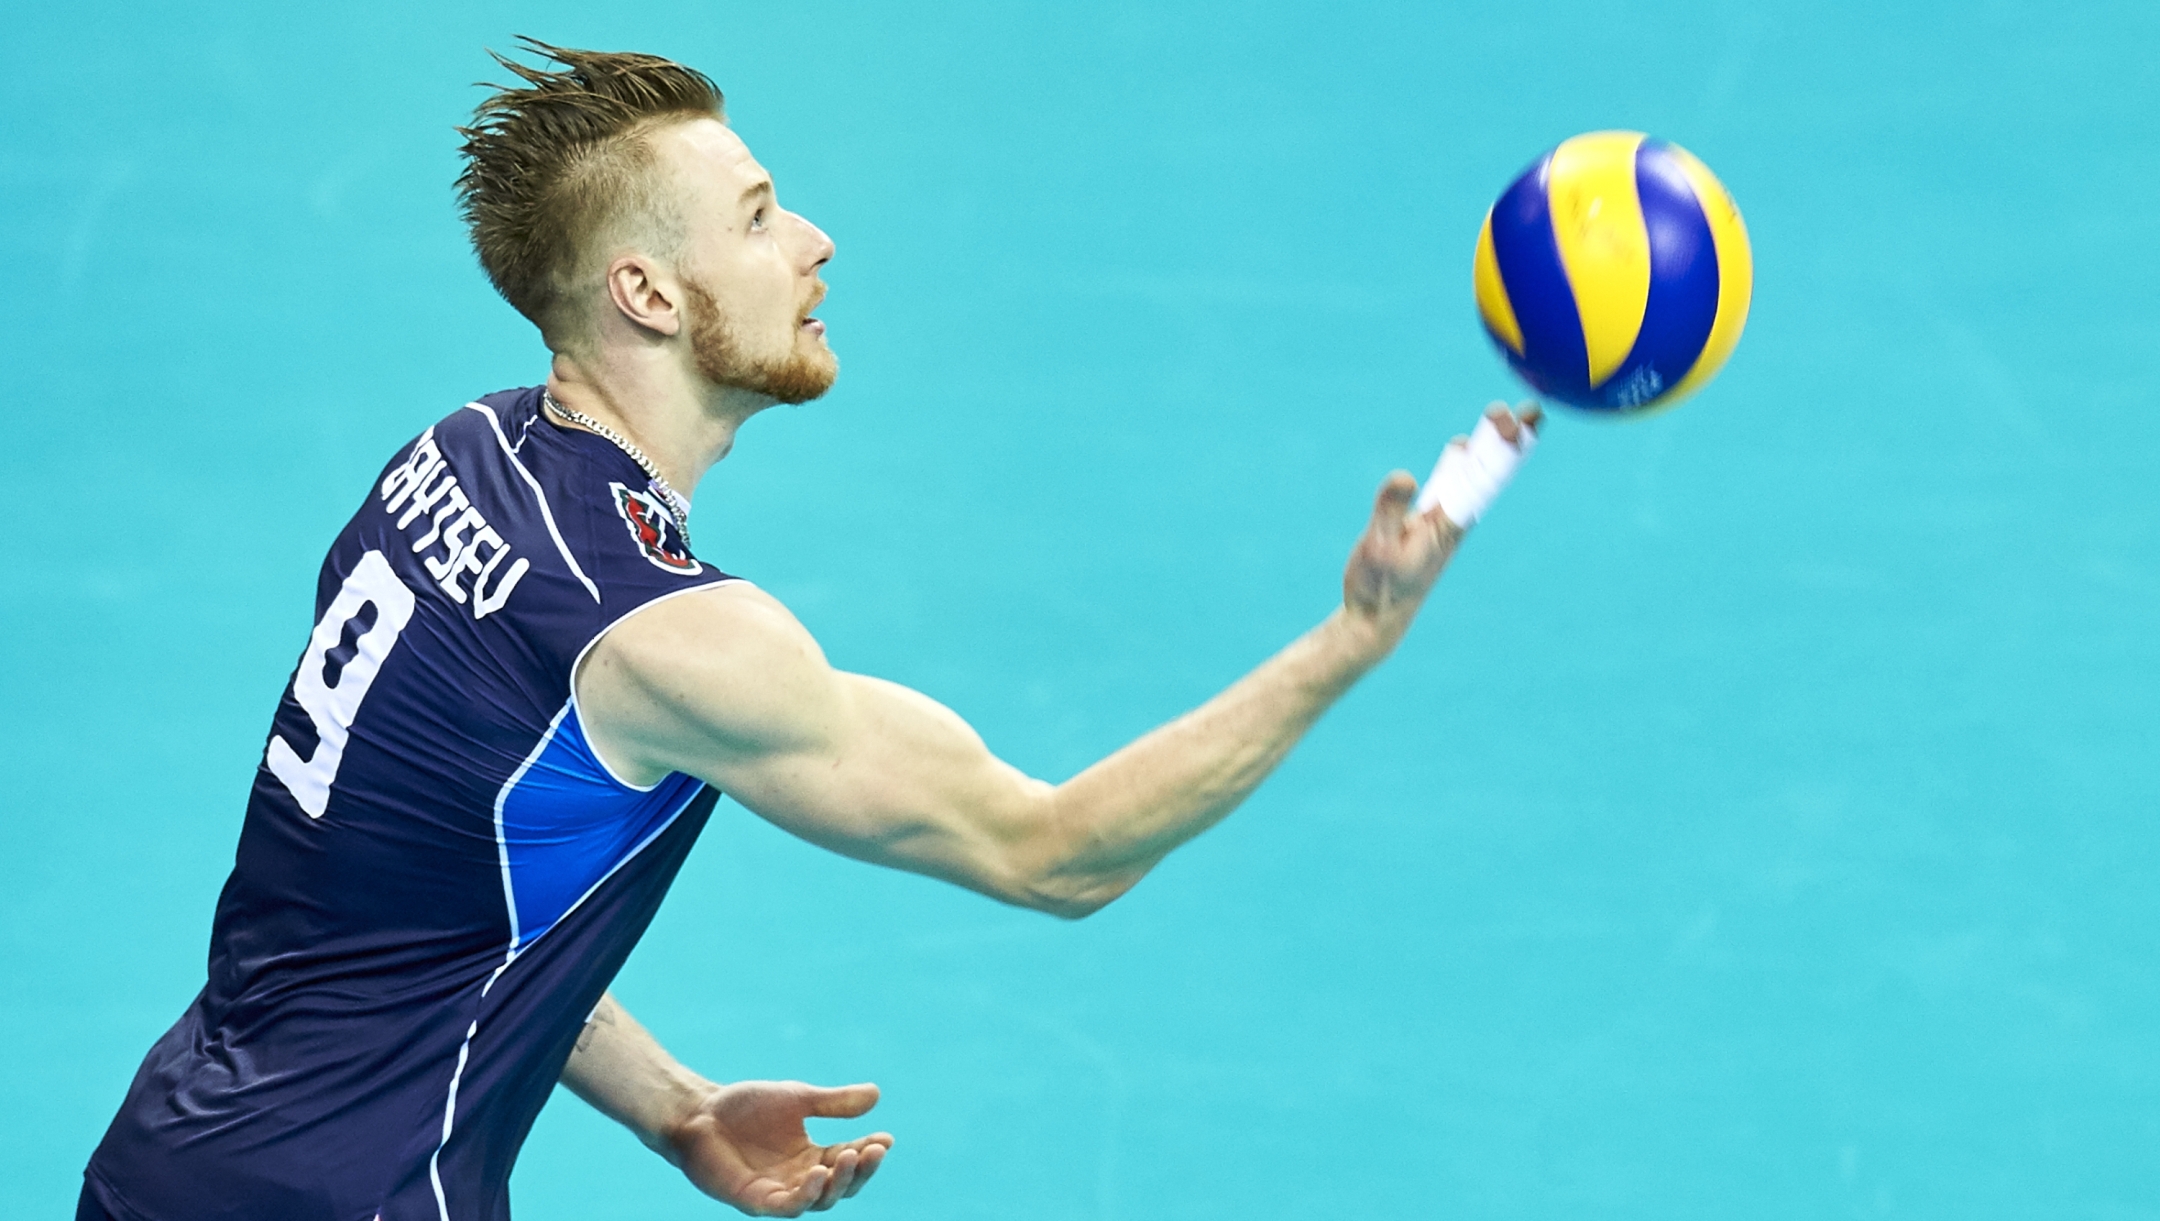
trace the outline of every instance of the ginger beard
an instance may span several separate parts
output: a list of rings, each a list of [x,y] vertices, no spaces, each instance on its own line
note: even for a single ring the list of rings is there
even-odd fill
[[[816,399],[830,388],[837,376],[837,357],[821,343],[808,353],[792,342],[787,356],[777,361],[746,356],[735,327],[727,320],[713,295],[694,280],[685,279],[685,288],[689,299],[692,354],[699,373],[712,383],[741,389],[792,405]]]

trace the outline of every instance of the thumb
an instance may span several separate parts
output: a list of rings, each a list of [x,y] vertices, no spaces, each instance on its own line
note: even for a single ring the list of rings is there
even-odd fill
[[[880,1092],[876,1084],[862,1083],[839,1087],[810,1087],[806,1097],[810,1115],[823,1118],[853,1118],[866,1113],[874,1107],[879,1100]]]
[[[1371,525],[1374,530],[1391,534],[1399,531],[1417,490],[1417,482],[1408,472],[1399,470],[1391,473],[1383,482],[1376,495]]]

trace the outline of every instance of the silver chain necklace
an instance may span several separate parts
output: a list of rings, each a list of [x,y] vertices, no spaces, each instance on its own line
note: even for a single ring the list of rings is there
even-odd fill
[[[639,447],[589,415],[566,407],[553,398],[551,391],[543,388],[543,404],[546,409],[565,420],[586,428],[610,441],[634,461],[648,477],[652,486],[667,502],[674,516],[686,552],[692,549],[687,523],[690,509],[689,501],[674,490]]]

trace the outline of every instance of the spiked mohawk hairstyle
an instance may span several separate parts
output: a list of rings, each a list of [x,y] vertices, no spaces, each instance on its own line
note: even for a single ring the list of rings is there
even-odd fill
[[[485,84],[496,91],[477,107],[472,125],[458,128],[465,164],[454,187],[479,262],[498,293],[552,339],[556,311],[587,240],[621,218],[639,213],[667,222],[651,173],[652,153],[645,135],[668,121],[724,116],[724,97],[707,75],[657,56],[569,49],[522,37],[525,48],[563,67],[559,72],[520,63],[491,51],[497,63],[516,75],[526,87]]]

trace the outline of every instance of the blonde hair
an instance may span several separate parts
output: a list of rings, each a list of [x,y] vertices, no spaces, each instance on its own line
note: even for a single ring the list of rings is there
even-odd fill
[[[629,221],[663,234],[680,228],[656,174],[649,133],[668,122],[724,117],[724,95],[705,74],[657,56],[567,49],[522,37],[526,48],[561,66],[561,71],[529,66],[490,51],[495,60],[525,83],[522,87],[501,86],[477,108],[472,125],[460,127],[464,165],[454,188],[479,262],[497,292],[552,339],[563,322],[558,312],[587,242]]]

